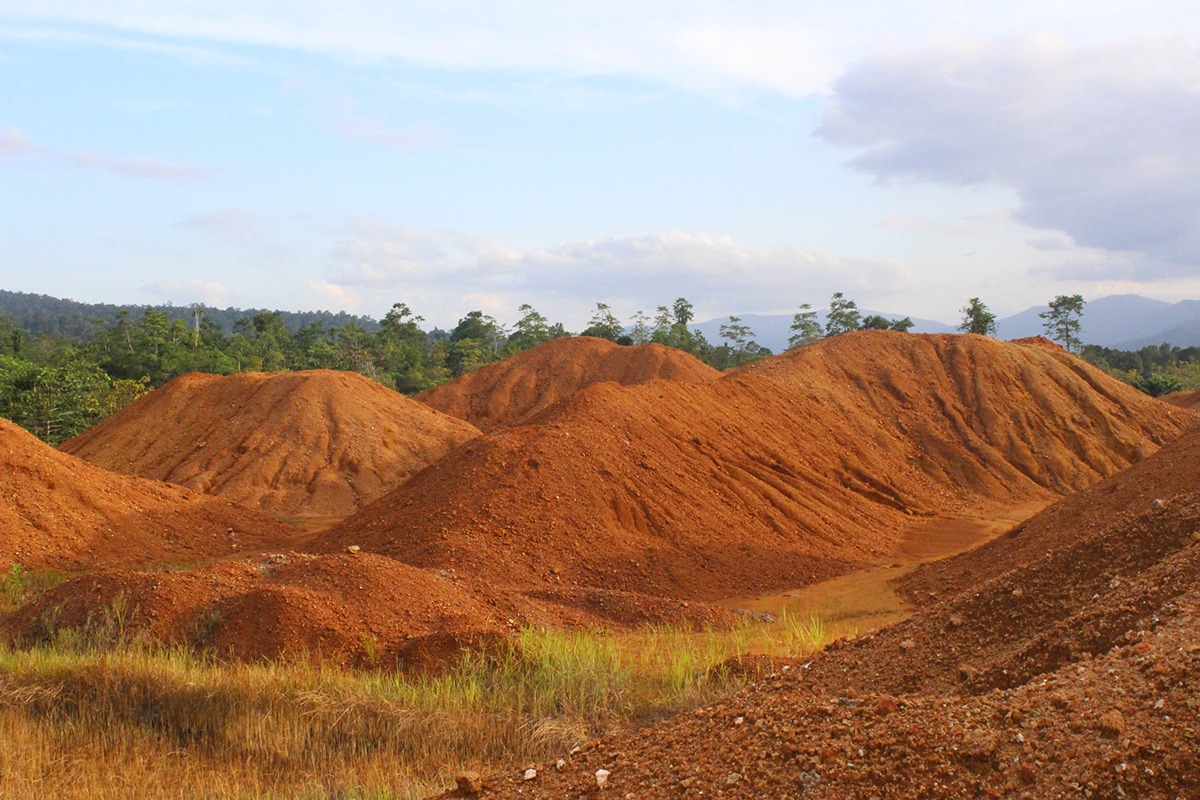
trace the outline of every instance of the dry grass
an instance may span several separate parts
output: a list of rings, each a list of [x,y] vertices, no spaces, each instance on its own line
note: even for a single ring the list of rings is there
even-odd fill
[[[0,647],[0,798],[402,798],[426,796],[452,784],[455,771],[464,768],[491,770],[548,760],[589,739],[614,730],[642,725],[711,700],[732,688],[734,679],[712,668],[734,654],[753,652],[799,655],[823,644],[825,633],[818,619],[785,618],[772,625],[748,622],[731,630],[696,633],[673,629],[654,629],[621,637],[602,633],[525,630],[518,647],[506,656],[468,655],[458,667],[438,676],[421,678],[380,671],[354,671],[304,664],[231,664],[122,637],[121,608],[112,608],[89,632],[63,632],[50,644],[30,649]]]

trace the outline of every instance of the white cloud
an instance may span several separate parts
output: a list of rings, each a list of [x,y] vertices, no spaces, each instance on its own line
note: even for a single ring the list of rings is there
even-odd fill
[[[225,305],[233,295],[219,282],[194,279],[166,279],[141,287],[147,292],[163,301],[167,301],[177,304],[188,304],[194,302],[200,302],[212,307],[220,307]]]
[[[1034,227],[1065,231],[1080,245],[1123,254],[1090,262],[1085,271],[1111,269],[1144,276],[1195,273],[1200,258],[1200,119],[1200,47],[1194,39],[1176,36],[1080,48],[1043,34],[998,43],[951,37],[912,52],[884,51],[854,66],[836,84],[835,93],[818,133],[833,143],[862,149],[849,165],[885,180],[919,180],[949,185],[1000,184],[1016,190],[1021,202],[1013,218]],[[1061,275],[1081,274],[1079,264],[1062,267]]]
[[[29,138],[25,133],[16,127],[13,127],[0,132],[0,156],[7,157],[15,156],[28,149],[30,146]]]
[[[310,293],[303,303],[309,308],[354,312],[358,310],[362,303],[362,297],[357,291],[338,284],[322,281],[309,281]]]
[[[525,0],[521,2],[412,0],[392,4],[363,0],[173,0],[167,4],[136,0],[6,0],[2,16],[13,22],[0,34],[51,37],[117,47],[179,49],[182,58],[215,58],[203,43],[246,44],[330,54],[358,62],[396,58],[431,69],[501,69],[583,75],[639,75],[675,85],[719,90],[753,85],[797,96],[822,91],[848,61],[859,57],[883,37],[911,43],[939,29],[995,37],[1031,30],[1064,30],[1083,43],[1121,35],[1163,32],[1200,23],[1200,12],[1194,4],[1137,0],[1019,0],[987,6],[950,0],[898,3],[893,0],[859,0],[851,6],[820,0],[633,0]]]
[[[899,262],[844,259],[826,253],[793,247],[765,247],[742,244],[728,238],[675,232],[577,242],[521,252],[499,241],[450,231],[432,232],[406,227],[393,227],[377,221],[358,221],[348,229],[332,255],[336,267],[327,279],[337,286],[370,288],[374,292],[430,297],[462,296],[467,290],[492,299],[493,304],[515,306],[534,297],[556,297],[579,311],[602,299],[630,309],[651,309],[685,295],[702,311],[736,308],[748,312],[787,308],[805,301],[815,302],[837,290],[855,291],[859,296],[877,297],[913,280],[911,270]]]
[[[183,184],[215,179],[216,170],[211,167],[177,164],[141,157],[129,159],[122,159],[88,153],[77,153],[71,157],[74,165],[81,169],[103,168],[127,177],[160,180],[168,180]]]

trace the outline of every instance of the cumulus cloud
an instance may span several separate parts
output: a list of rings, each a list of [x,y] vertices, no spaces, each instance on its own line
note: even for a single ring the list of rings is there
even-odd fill
[[[846,290],[874,297],[913,280],[908,266],[898,262],[839,258],[827,253],[792,247],[767,247],[741,244],[727,237],[671,232],[582,241],[522,251],[499,241],[450,231],[433,232],[363,220],[349,227],[332,254],[336,266],[328,281],[340,286],[423,293],[462,290],[463,285],[494,299],[503,298],[511,304],[525,301],[532,295],[561,297],[583,307],[602,299],[620,302],[632,308],[650,309],[684,295],[701,310],[734,307],[747,311],[765,311],[823,298],[833,291]]]
[[[142,157],[129,159],[120,159],[88,153],[78,153],[71,157],[76,168],[85,169],[102,168],[127,177],[146,179],[168,180],[183,184],[214,179],[216,171],[210,167],[196,166],[170,163]]]
[[[164,279],[142,287],[144,291],[162,300],[178,304],[188,304],[194,302],[199,302],[212,307],[220,307],[226,304],[233,294],[217,281],[206,281],[194,279]]]
[[[1132,257],[1106,260],[1111,268],[1162,274],[1194,274],[1200,255],[1200,105],[1200,45],[1186,37],[1143,39],[1079,48],[1046,34],[996,43],[947,37],[916,51],[885,51],[855,65],[839,81],[817,134],[836,144],[862,149],[848,164],[883,180],[909,179],[950,185],[997,184],[1013,188],[1021,200],[1014,218],[1035,227],[1062,230],[1081,246],[1128,252]]]
[[[0,156],[9,157],[17,155],[28,149],[30,146],[29,138],[25,133],[16,127],[13,127],[0,132]]]

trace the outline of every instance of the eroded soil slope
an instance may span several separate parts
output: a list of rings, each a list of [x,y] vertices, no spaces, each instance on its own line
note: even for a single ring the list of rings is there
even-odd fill
[[[606,794],[646,797],[757,797],[808,796],[826,798],[1096,797],[1191,798],[1200,782],[1200,434],[1192,433],[1117,477],[1056,504],[1003,538],[949,562],[924,566],[912,584],[929,586],[931,574],[946,572],[961,592],[936,597],[910,620],[848,643],[837,643],[812,660],[793,664],[742,693],[634,736],[613,738],[564,759],[564,770],[543,763],[532,782],[513,774],[493,777],[485,796],[576,797],[594,788],[597,769],[610,771]],[[974,580],[964,580],[964,564],[974,569]]]
[[[472,425],[440,413],[354,373],[319,370],[293,373],[243,373],[227,376],[196,374],[181,376],[61,446],[63,450],[109,470],[170,482],[220,496],[279,517],[342,517],[401,483],[455,446],[479,434]]]
[[[828,339],[699,385],[658,381],[628,388],[607,382],[582,390],[531,424],[477,438],[316,540],[316,551],[336,551],[352,544],[419,566],[452,567],[508,586],[590,586],[687,598],[716,599],[805,585],[887,555],[914,519],[984,504],[1047,500],[1094,483],[1144,458],[1197,420],[1193,413],[1162,404],[1057,349],[999,342],[985,337],[861,332]]]
[[[481,430],[487,432],[528,422],[541,412],[589,385],[609,381],[624,385],[636,385],[655,380],[666,380],[687,383],[706,383],[719,378],[721,373],[682,351],[656,344],[626,347],[594,337],[572,337],[554,340],[418,394],[417,399],[442,412],[469,421]]]
[[[108,472],[48,446],[14,424],[0,418],[0,570],[15,562],[28,567],[67,569],[131,567],[159,563],[184,563],[207,557],[225,555],[288,536],[291,529],[266,516],[223,500],[171,485]]]
[[[1194,409],[1200,408],[1200,389],[1193,391],[1187,391],[1175,392],[1162,396],[1160,399],[1177,406],[1185,408]]]

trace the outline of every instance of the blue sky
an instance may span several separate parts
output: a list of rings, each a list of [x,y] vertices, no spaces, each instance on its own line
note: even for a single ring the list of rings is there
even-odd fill
[[[342,309],[379,316],[399,300],[443,328],[477,307],[511,323],[524,302],[578,330],[601,300],[623,317],[688,296],[702,318],[736,313],[786,313],[842,290],[862,306],[954,322],[967,298],[977,295],[1003,316],[1063,293],[1137,293],[1168,300],[1200,297],[1200,9],[1184,2],[1011,2],[998,12],[961,3],[830,3],[619,2],[422,3],[122,0],[4,0],[0,5],[0,288],[97,301]]]

